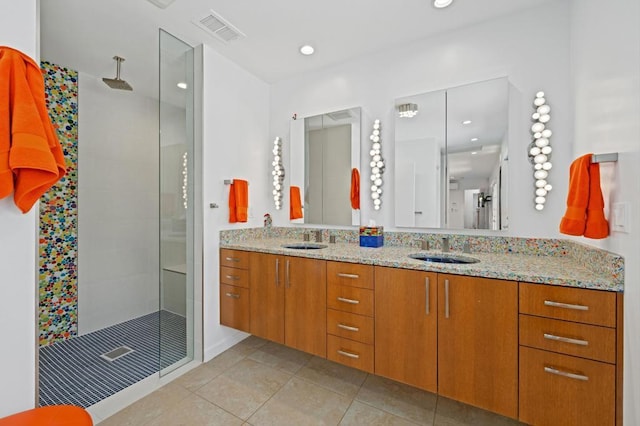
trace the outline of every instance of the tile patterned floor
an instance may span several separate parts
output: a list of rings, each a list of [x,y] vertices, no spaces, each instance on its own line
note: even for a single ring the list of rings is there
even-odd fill
[[[291,426],[312,425],[390,425],[405,426],[426,425],[449,426],[505,426],[520,425],[517,421],[500,416],[389,380],[347,367],[251,336],[213,359],[103,421],[99,426],[156,425],[213,425],[261,426],[266,425]]]
[[[100,401],[178,361],[186,357],[186,323],[184,317],[165,311],[152,313],[96,331],[48,346],[39,349],[39,400],[41,405],[72,404],[86,408]],[[120,346],[127,346],[135,351],[111,362],[99,356]],[[163,335],[159,339],[159,332]]]

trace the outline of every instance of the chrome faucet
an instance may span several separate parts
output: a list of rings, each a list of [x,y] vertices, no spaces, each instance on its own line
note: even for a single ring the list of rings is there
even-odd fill
[[[323,241],[322,234],[322,230],[316,230],[315,232],[314,230],[315,236],[315,241],[317,242],[321,242]]]
[[[426,251],[430,250],[430,246],[429,242],[426,238],[421,240],[421,249]]]
[[[303,235],[303,241],[310,241],[310,233],[308,232],[304,232]]]
[[[449,252],[449,238],[447,237],[442,237],[442,252],[446,253]]]
[[[463,243],[463,253],[469,254],[470,252],[471,254],[471,250],[469,241],[468,240]]]

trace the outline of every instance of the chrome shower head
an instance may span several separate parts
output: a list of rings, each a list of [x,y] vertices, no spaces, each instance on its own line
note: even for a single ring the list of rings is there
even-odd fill
[[[121,64],[125,59],[118,56],[114,56],[113,58],[117,63],[117,67],[116,76],[114,79],[106,78],[102,78],[103,82],[113,89],[133,91],[132,87],[124,80],[120,78],[120,70]]]

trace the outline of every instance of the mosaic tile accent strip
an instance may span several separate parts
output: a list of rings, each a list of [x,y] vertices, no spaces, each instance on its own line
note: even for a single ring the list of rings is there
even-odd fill
[[[49,346],[41,347],[39,351],[39,401],[41,405],[71,404],[86,408],[157,372],[162,368],[172,365],[186,357],[186,321],[184,317],[164,310],[149,314],[65,341],[61,341]],[[127,346],[135,351],[110,362],[99,356],[121,346]],[[162,330],[162,338],[160,341],[158,330]]]
[[[39,345],[48,345],[60,340],[65,340],[77,335],[77,205],[78,89],[78,72],[44,61],[40,64],[43,70],[45,85],[45,95],[50,117],[62,147],[66,162],[67,174],[40,199],[39,260]]]

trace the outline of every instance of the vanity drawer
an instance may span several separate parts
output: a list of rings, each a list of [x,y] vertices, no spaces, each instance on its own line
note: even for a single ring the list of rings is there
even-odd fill
[[[608,364],[520,346],[519,391],[519,420],[525,423],[535,425],[569,425],[592,426],[615,425],[615,366]]]
[[[233,268],[248,269],[249,265],[249,252],[235,250],[225,249],[220,249],[220,267],[225,266]]]
[[[354,340],[367,344],[373,344],[374,340],[374,321],[372,317],[363,316],[347,312],[338,311],[333,309],[327,309],[327,333],[329,334]]]
[[[229,268],[231,267],[222,266],[220,270],[220,282],[226,284],[235,286],[249,288],[249,271],[245,269]]]
[[[373,290],[363,289],[361,288],[332,284],[327,285],[327,307],[341,311],[364,315],[372,317],[374,312],[374,295]]]
[[[519,309],[521,313],[610,327],[616,327],[616,293],[612,292],[538,284],[520,283],[519,292]]]
[[[327,358],[332,361],[368,372],[373,374],[374,364],[374,351],[373,346],[331,335],[327,335]]]
[[[528,346],[547,350],[615,364],[616,360],[616,340],[615,329],[551,319],[525,315],[520,314],[519,319],[519,341],[520,345]]]
[[[333,284],[372,289],[374,288],[374,266],[341,262],[331,262],[331,261],[327,263],[327,281],[329,285]]]
[[[220,287],[220,323],[233,328],[249,332],[250,318],[249,289],[221,284]]]

